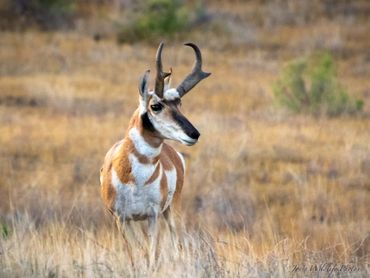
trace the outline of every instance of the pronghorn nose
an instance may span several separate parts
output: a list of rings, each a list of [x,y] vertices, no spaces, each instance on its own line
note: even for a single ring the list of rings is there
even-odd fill
[[[195,129],[191,132],[190,137],[197,140],[199,138],[200,134],[196,129]]]

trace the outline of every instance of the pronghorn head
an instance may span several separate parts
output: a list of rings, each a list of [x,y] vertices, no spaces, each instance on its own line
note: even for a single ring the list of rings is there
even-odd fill
[[[200,135],[198,131],[180,111],[178,106],[181,106],[181,98],[195,86],[199,82],[211,74],[202,71],[202,58],[200,49],[195,44],[191,43],[184,44],[194,49],[196,61],[192,71],[181,83],[177,88],[170,88],[172,69],[168,73],[163,71],[162,66],[161,55],[163,47],[163,43],[161,43],[158,48],[156,56],[156,78],[154,91],[148,91],[149,69],[144,75],[139,83],[140,101],[140,113],[144,127],[155,134],[155,135],[164,139],[170,139],[178,141],[186,145],[190,146],[196,143]]]

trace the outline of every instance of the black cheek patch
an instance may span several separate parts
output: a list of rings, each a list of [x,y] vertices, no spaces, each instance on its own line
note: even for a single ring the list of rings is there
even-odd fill
[[[180,127],[184,128],[187,124],[187,120],[185,118],[174,111],[172,111],[172,117],[175,121],[176,122],[180,125]]]
[[[146,111],[145,113],[141,115],[142,124],[144,129],[149,130],[147,131],[155,132],[156,130],[150,120],[148,116],[148,114]]]

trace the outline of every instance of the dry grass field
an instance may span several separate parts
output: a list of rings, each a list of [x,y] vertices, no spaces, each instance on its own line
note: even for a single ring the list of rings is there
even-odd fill
[[[188,36],[202,47],[205,69],[213,74],[183,99],[182,111],[201,132],[200,142],[192,147],[170,143],[186,155],[187,170],[182,202],[183,218],[180,250],[172,249],[165,225],[161,229],[159,259],[154,269],[148,269],[142,249],[135,250],[135,268],[130,265],[124,243],[100,200],[99,171],[106,151],[123,136],[131,115],[138,105],[138,79],[147,68],[153,69],[156,43],[119,44],[110,36],[96,42],[89,33],[80,30],[44,32],[33,30],[22,32],[1,31],[0,36],[0,277],[370,277],[370,5],[365,1],[357,1],[350,15],[343,12],[339,3],[332,16],[320,16],[311,20],[309,10],[302,10],[302,19],[289,13],[296,11],[279,8],[278,1],[267,4],[239,1],[228,3],[210,1],[209,8],[215,19],[215,25],[208,31],[193,32]],[[332,52],[338,64],[338,76],[350,93],[365,100],[362,114],[332,118],[291,114],[275,104],[271,86],[288,60],[324,49]],[[192,66],[193,53],[178,41],[168,41],[164,53],[164,66],[174,68],[174,84],[180,81]],[[229,27],[228,35],[218,34],[218,26],[223,23]],[[258,24],[248,25],[252,17]]]

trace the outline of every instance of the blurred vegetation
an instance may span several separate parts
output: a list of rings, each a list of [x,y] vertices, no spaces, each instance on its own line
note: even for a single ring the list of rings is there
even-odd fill
[[[335,64],[332,56],[328,53],[320,53],[307,58],[303,58],[292,61],[288,65],[282,72],[280,77],[273,87],[275,96],[278,102],[290,110],[297,113],[309,113],[315,115],[323,115],[336,116],[345,113],[352,114],[361,111],[364,105],[363,99],[355,99],[349,95],[346,89],[342,86],[337,77]]]
[[[193,27],[205,22],[208,18],[207,11],[202,1],[193,1],[189,3],[182,0],[114,1],[96,0],[18,0],[13,1],[9,0],[0,0],[0,29],[5,30],[20,30],[22,31],[31,29],[48,30],[75,29],[79,22],[81,22],[100,37],[99,31],[103,28],[104,32],[117,38],[118,43],[130,43],[140,41],[152,41],[157,38],[178,38],[184,33],[193,29]]]
[[[190,27],[190,13],[182,0],[152,0],[148,1],[142,1],[131,15],[132,19],[128,22],[120,26],[117,36],[117,40],[121,43],[128,42],[132,42],[144,40],[152,40],[159,37],[173,38]]]
[[[2,19],[2,24],[9,28],[27,28],[33,25],[39,26],[43,29],[58,29],[73,26],[73,18],[75,11],[77,1],[71,0],[15,0],[13,1],[3,1],[0,6],[0,10]]]
[[[147,40],[165,35],[167,36],[171,36],[178,32],[183,31],[187,24],[188,13],[183,4],[182,1],[160,0],[153,0],[147,1],[141,3],[142,8],[134,14],[134,19],[127,24],[123,25],[118,33],[118,42],[132,42],[145,39]]]

